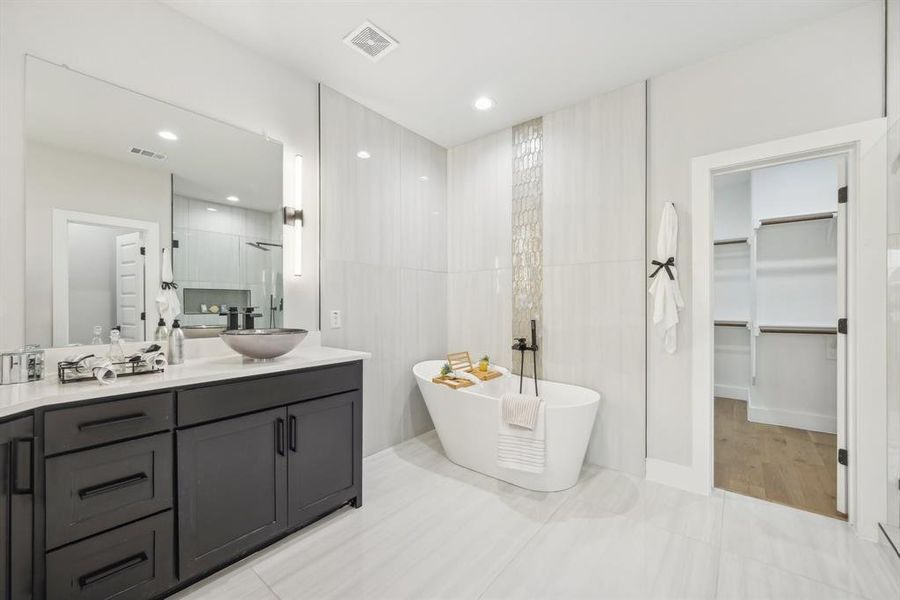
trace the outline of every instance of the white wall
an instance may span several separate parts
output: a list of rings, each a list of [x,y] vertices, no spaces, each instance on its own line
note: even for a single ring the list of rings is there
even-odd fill
[[[317,196],[318,180],[317,87],[314,82],[261,57],[157,2],[40,2],[0,2],[0,278],[6,283],[0,290],[0,348],[24,343],[25,271],[24,121],[25,53],[29,53],[226,122],[257,132],[264,132],[284,143],[284,198],[292,203],[294,154],[304,155],[304,261],[302,278],[286,277],[285,324],[314,330],[318,328],[318,217]],[[291,247],[286,248],[285,273],[293,273]]]
[[[322,269],[323,343],[373,353],[364,370],[365,404],[363,427],[363,451],[366,456],[433,428],[411,370],[416,362],[443,356],[447,345],[446,150],[323,86],[322,91]],[[331,328],[330,311],[340,311],[342,327]],[[355,155],[364,149],[372,156],[366,160]]]
[[[872,3],[796,30],[748,45],[735,51],[651,79],[649,91],[649,143],[648,248],[652,250],[663,203],[674,201],[681,216],[677,259],[687,308],[682,312],[678,330],[679,350],[674,356],[666,353],[658,336],[648,335],[648,457],[682,465],[691,465],[691,451],[691,280],[690,159],[714,152],[874,118],[881,117],[884,37],[883,30],[883,5]],[[850,89],[853,93],[834,93]]]
[[[714,179],[714,239],[722,240],[748,237],[751,221],[751,188],[750,173],[746,171],[717,175]]]
[[[24,310],[24,328],[29,343],[38,343],[45,347],[52,346],[52,210],[60,209],[154,222],[159,224],[161,242],[167,248],[171,221],[170,198],[170,178],[167,173],[138,167],[127,163],[29,141],[26,145],[25,189],[28,199],[25,212],[25,223],[19,225],[19,235],[24,229],[27,246],[17,254],[25,267],[24,294],[29,300]],[[1,286],[0,294],[9,293],[9,286]]]
[[[837,396],[836,335],[763,333],[757,337],[756,346],[757,360],[756,383],[751,387],[748,415],[750,421],[772,424],[828,433],[836,433]]]
[[[837,159],[828,157],[757,169],[751,171],[752,219],[754,223],[763,219],[837,211],[838,170],[840,165]]]

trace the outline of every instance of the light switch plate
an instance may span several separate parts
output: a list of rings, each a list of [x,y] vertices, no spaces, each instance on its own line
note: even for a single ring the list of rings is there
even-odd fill
[[[333,329],[337,329],[342,327],[342,323],[341,312],[338,310],[331,310],[329,314],[330,316],[330,327]]]

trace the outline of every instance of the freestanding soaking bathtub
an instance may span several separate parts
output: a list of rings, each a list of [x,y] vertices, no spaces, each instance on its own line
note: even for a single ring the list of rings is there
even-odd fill
[[[539,392],[544,401],[545,421],[545,465],[543,473],[533,473],[497,466],[497,440],[501,397],[508,392],[518,392],[519,378],[505,371],[502,377],[467,388],[454,390],[444,385],[432,383],[432,378],[438,375],[444,360],[431,360],[418,363],[413,370],[439,438],[448,457],[454,463],[524,488],[539,491],[559,491],[573,486],[578,480],[598,408],[600,396],[597,392],[578,386],[538,380]],[[534,381],[525,377],[523,391],[533,393]]]

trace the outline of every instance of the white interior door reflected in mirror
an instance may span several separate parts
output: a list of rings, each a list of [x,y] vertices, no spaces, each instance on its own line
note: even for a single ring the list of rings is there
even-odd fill
[[[145,339],[141,317],[143,312],[144,300],[144,263],[141,251],[143,241],[141,232],[137,231],[117,235],[115,241],[115,275],[116,323],[120,328],[121,339],[128,341],[141,341]]]
[[[157,223],[74,211],[54,210],[52,232],[52,336],[54,346],[92,343],[96,326],[101,328],[104,343],[109,337],[109,330],[117,325],[121,327],[122,338],[127,341],[149,340],[148,323],[156,324],[155,304],[147,305],[145,290],[159,288],[159,228]]]

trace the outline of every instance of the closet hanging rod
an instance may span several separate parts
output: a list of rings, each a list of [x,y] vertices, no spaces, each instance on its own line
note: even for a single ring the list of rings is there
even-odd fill
[[[745,238],[737,238],[717,240],[714,241],[714,246],[726,245],[735,244],[744,244],[748,242],[748,238],[744,237]]]
[[[762,333],[778,333],[801,334],[837,334],[837,327],[821,327],[799,326],[760,326],[758,330]]]
[[[823,212],[821,213],[814,213],[802,215],[797,215],[782,217],[767,219],[760,220],[760,226],[794,223],[830,219],[836,215],[836,212]]]
[[[715,326],[730,327],[746,327],[749,321],[718,321],[718,320],[714,322]]]

